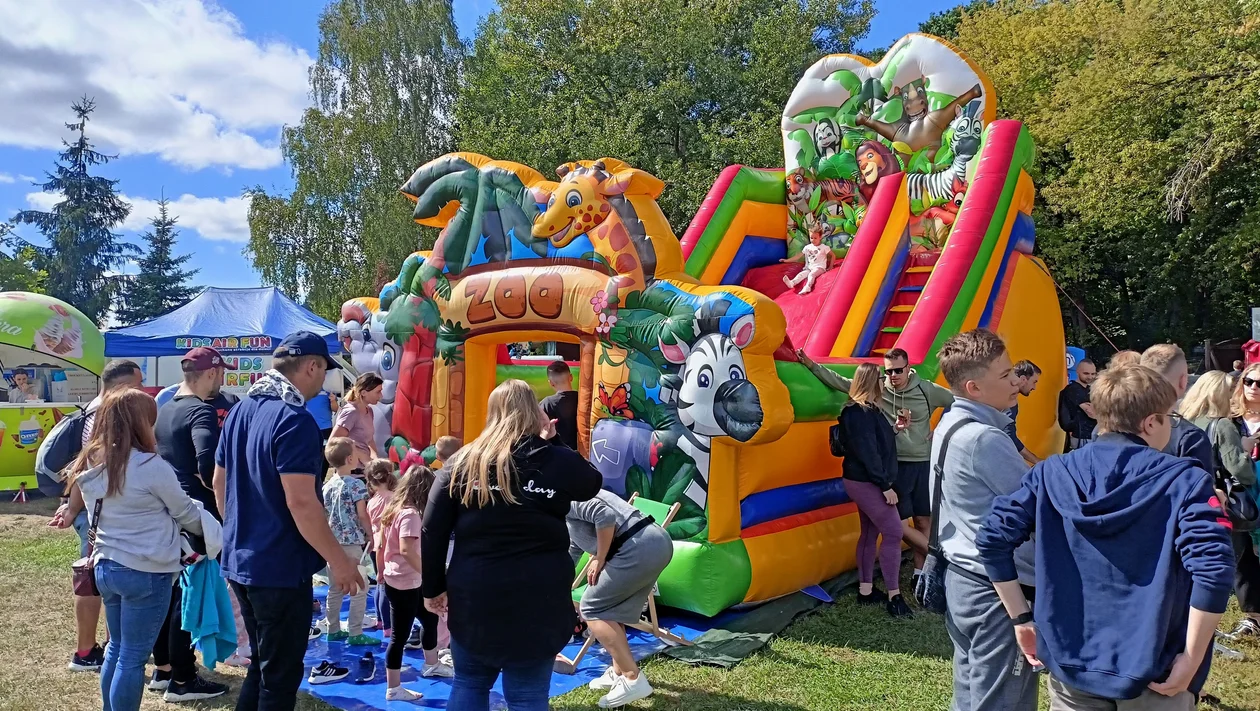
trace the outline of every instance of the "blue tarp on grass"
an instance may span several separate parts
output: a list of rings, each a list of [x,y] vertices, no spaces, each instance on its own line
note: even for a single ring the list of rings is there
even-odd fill
[[[358,646],[350,648],[343,643],[328,643],[325,636],[309,644],[304,662],[308,670],[327,658],[351,670],[351,675],[341,682],[311,686],[304,678],[301,688],[324,701],[346,711],[367,711],[386,708],[385,645],[375,648]],[[405,687],[423,694],[424,698],[408,705],[416,707],[446,709],[451,687],[451,679],[424,679],[419,672],[423,665],[423,652],[419,650],[405,650],[401,679]],[[611,661],[606,651],[597,644],[592,646],[582,661],[576,674],[571,676],[553,673],[549,695],[554,698],[586,685],[604,672]],[[672,632],[689,640],[693,640],[732,613],[728,612],[712,620],[698,617],[663,617],[660,623]],[[664,650],[665,645],[653,636],[630,629],[630,646],[637,660]],[[375,674],[369,683],[354,683],[359,661],[366,651],[371,651],[376,660]],[[492,689],[490,708],[499,710],[507,708],[499,681]],[[570,644],[563,653],[572,659],[580,649],[580,644]],[[316,587],[314,596],[323,602],[327,594],[327,587]],[[376,614],[373,597],[368,594],[368,614]],[[383,638],[380,629],[364,633],[379,639]],[[349,599],[343,603],[343,620],[348,612]],[[408,704],[394,702],[388,709]]]

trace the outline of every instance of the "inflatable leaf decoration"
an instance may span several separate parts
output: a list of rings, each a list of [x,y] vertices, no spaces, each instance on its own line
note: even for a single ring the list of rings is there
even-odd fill
[[[910,155],[914,153],[913,149],[908,145],[899,141],[893,141],[890,147],[896,152],[901,154]]]
[[[849,70],[845,69],[841,69],[834,72],[827,77],[827,81],[837,81],[851,94],[855,94],[861,91],[862,87],[862,81],[856,74]]]
[[[831,178],[849,180],[855,177],[858,170],[856,160],[852,152],[840,151],[820,161],[818,174],[820,178]]]

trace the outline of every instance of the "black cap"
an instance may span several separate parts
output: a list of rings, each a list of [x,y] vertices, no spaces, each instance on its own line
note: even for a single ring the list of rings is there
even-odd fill
[[[326,341],[320,335],[307,331],[300,331],[287,336],[273,352],[273,357],[294,356],[322,356],[325,360],[329,369],[337,369],[341,366],[334,360],[330,356]]]

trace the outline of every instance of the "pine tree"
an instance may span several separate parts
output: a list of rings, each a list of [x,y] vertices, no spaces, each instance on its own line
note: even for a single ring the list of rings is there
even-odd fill
[[[46,173],[48,180],[40,187],[46,192],[60,193],[62,198],[50,211],[24,210],[14,217],[14,223],[34,225],[44,237],[47,245],[35,245],[22,240],[22,245],[35,251],[35,267],[46,274],[45,293],[74,305],[94,322],[101,324],[122,284],[116,270],[139,251],[134,245],[123,242],[113,230],[127,218],[132,207],[115,194],[116,181],[88,174],[92,167],[106,164],[116,156],[109,156],[95,150],[86,135],[86,127],[96,103],[85,96],[72,106],[78,121],[65,124],[68,129],[78,134],[73,143],[62,141],[65,148],[59,155],[54,173]]]
[[[181,270],[182,266],[191,258],[191,253],[173,257],[173,248],[178,232],[174,229],[178,218],[170,216],[168,208],[169,202],[163,197],[158,204],[159,212],[151,221],[152,228],[141,236],[148,245],[148,253],[138,261],[139,273],[129,278],[124,288],[117,312],[118,320],[127,326],[157,317],[181,305],[191,299],[196,290],[187,283],[199,270]]]

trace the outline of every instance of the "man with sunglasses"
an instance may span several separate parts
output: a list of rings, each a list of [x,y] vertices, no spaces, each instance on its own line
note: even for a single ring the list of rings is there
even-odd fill
[[[948,389],[922,379],[910,368],[906,351],[900,348],[892,348],[884,354],[884,390],[880,408],[896,431],[898,474],[893,488],[898,498],[898,513],[903,522],[912,519],[914,524],[903,523],[904,539],[915,551],[915,575],[921,574],[927,550],[927,537],[931,528],[931,491],[929,487],[929,461],[931,453],[931,417],[936,410],[949,407],[954,401],[954,396]],[[848,393],[852,381],[811,360],[801,348],[796,351],[799,361],[828,387]]]
[[[1215,472],[1214,456],[1211,443],[1205,432],[1191,423],[1176,416],[1173,423],[1170,439],[1161,451],[1180,457],[1190,457],[1208,472]],[[1141,365],[1150,368],[1165,378],[1174,389],[1178,402],[1184,396],[1188,388],[1189,376],[1187,360],[1181,348],[1174,344],[1165,343],[1152,346],[1142,353]]]

